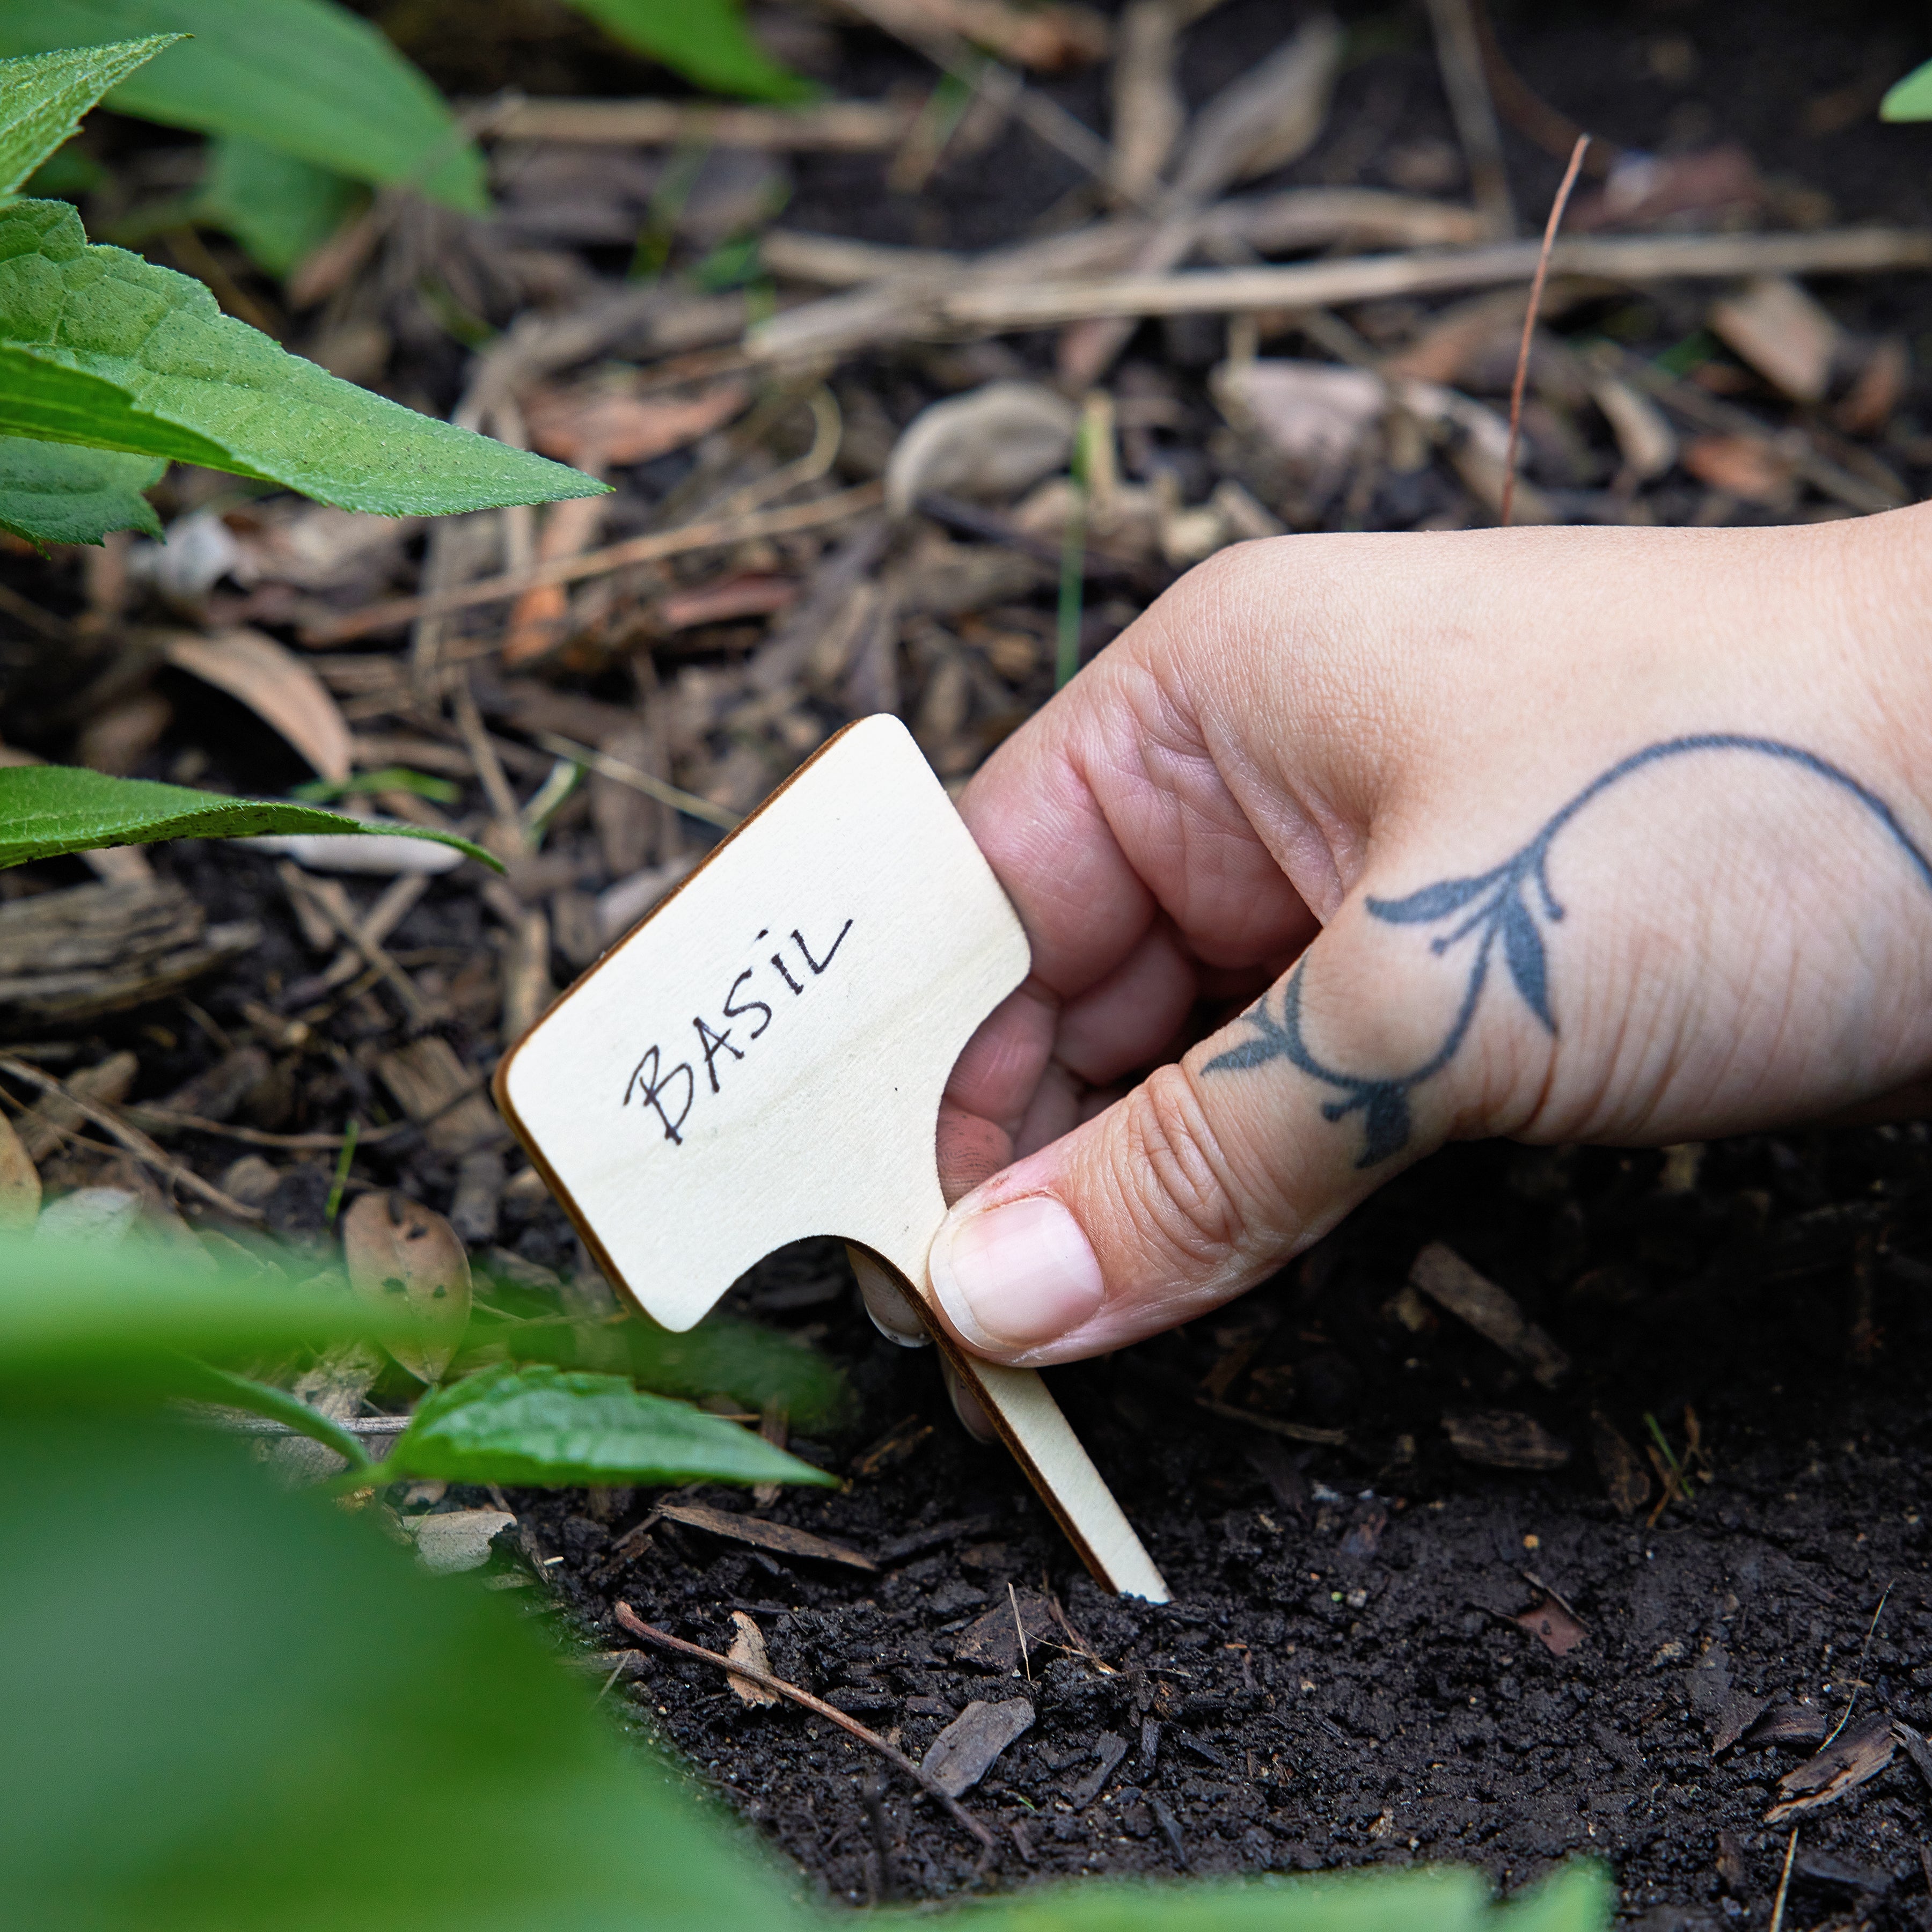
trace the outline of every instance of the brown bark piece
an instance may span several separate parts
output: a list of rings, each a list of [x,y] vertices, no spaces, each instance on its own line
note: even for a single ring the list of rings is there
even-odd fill
[[[1570,1458],[1570,1447],[1528,1415],[1514,1412],[1475,1411],[1444,1416],[1442,1424],[1456,1454],[1466,1461],[1486,1466],[1526,1469],[1547,1469],[1563,1467]]]
[[[1630,1517],[1650,1499],[1651,1478],[1636,1450],[1601,1411],[1593,1412],[1591,1420],[1591,1444],[1593,1456],[1606,1496],[1621,1516]]]
[[[701,1505],[665,1503],[659,1505],[658,1513],[665,1519],[725,1538],[780,1554],[834,1562],[871,1573],[879,1567],[872,1558],[851,1547],[785,1524]]]
[[[424,1138],[440,1152],[460,1155],[505,1137],[503,1125],[478,1090],[471,1071],[464,1066],[448,1042],[430,1034],[379,1058],[376,1069],[397,1101],[412,1120],[428,1120]]]
[[[742,1611],[733,1611],[730,1616],[736,1633],[727,1654],[731,1662],[746,1664],[766,1676],[772,1674],[762,1634],[754,1618]],[[727,1677],[730,1690],[746,1705],[756,1707],[774,1706],[780,1701],[778,1694],[751,1678],[733,1674]]]
[[[49,1094],[20,1123],[20,1142],[28,1159],[38,1163],[56,1150],[67,1135],[82,1128],[86,1118],[82,1111],[64,1096]],[[64,1083],[75,1097],[106,1107],[115,1107],[126,1098],[139,1072],[139,1061],[133,1052],[123,1050],[74,1074]]]
[[[143,1004],[178,990],[194,978],[245,952],[260,941],[260,928],[249,922],[208,928],[202,908],[184,889],[170,881],[90,884],[32,896],[0,907],[0,1012],[14,1029],[63,1024]]]
[[[956,1798],[980,1781],[1003,1751],[1034,1723],[1034,1705],[1023,1698],[994,1704],[976,1700],[934,1740],[922,1761],[921,1768],[946,1796]]]
[[[1568,1372],[1571,1363],[1567,1353],[1542,1328],[1526,1318],[1513,1298],[1499,1286],[1485,1277],[1444,1244],[1433,1243],[1422,1250],[1411,1267],[1409,1282],[1491,1342],[1525,1368],[1545,1388],[1555,1388]]]
[[[1780,1780],[1780,1800],[1766,1813],[1764,1822],[1774,1826],[1822,1807],[1876,1776],[1890,1764],[1898,1748],[1890,1716],[1879,1714],[1842,1732],[1834,1742]]]
[[[1020,1660],[1020,1634],[1023,1629],[1027,1645],[1054,1641],[1057,1633],[1048,1604],[1037,1592],[1022,1592],[1014,1600],[998,1604],[974,1622],[958,1637],[955,1646],[955,1660],[986,1670],[1003,1672],[1013,1670]],[[1018,1623],[1015,1622],[1015,1600],[1018,1605]]]

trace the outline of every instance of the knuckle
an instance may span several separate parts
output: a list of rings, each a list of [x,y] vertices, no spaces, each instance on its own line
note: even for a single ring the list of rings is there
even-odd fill
[[[1196,1268],[1214,1268],[1247,1246],[1250,1228],[1232,1171],[1196,1084],[1180,1066],[1170,1064],[1159,1069],[1124,1100],[1119,1150],[1120,1184],[1127,1195],[1129,1210],[1148,1237]]]

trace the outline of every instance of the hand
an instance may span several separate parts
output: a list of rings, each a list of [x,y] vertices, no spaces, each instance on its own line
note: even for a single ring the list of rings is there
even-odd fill
[[[988,761],[962,808],[1030,933],[1032,976],[982,1027],[956,1064],[938,1126],[939,1160],[952,1208],[931,1253],[934,1288],[947,1323],[970,1350],[1010,1364],[1052,1364],[1118,1347],[1217,1306],[1283,1264],[1396,1172],[1450,1138],[1661,1144],[1931,1096],[1932,1036],[1932,682],[1923,637],[1932,508],[1852,522],[1762,530],[1528,530],[1450,534],[1287,537],[1226,551],[1180,583]]]

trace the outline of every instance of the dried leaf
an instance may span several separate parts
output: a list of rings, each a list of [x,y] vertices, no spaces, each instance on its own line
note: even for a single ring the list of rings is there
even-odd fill
[[[1032,1726],[1036,1714],[1032,1704],[1023,1698],[994,1704],[975,1700],[934,1738],[922,1760],[921,1768],[946,1796],[956,1798],[980,1781],[1005,1748]]]
[[[1741,294],[1714,303],[1708,314],[1709,326],[1737,355],[1793,400],[1816,402],[1826,394],[1841,334],[1835,320],[1799,285],[1786,276],[1768,276],[1754,279]]]
[[[1765,438],[1746,434],[1710,435],[1694,440],[1683,451],[1683,466],[1701,482],[1748,502],[1775,506],[1787,503],[1792,495],[1792,466],[1790,460]]]
[[[734,1610],[730,1617],[737,1632],[726,1654],[730,1661],[747,1665],[768,1675],[773,1675],[760,1630],[753,1618],[744,1612]],[[746,1678],[728,1674],[728,1686],[745,1704],[755,1707],[773,1706],[780,1701],[778,1694]]]
[[[678,450],[729,422],[748,405],[752,392],[745,383],[731,380],[691,396],[640,395],[602,383],[541,391],[526,399],[526,424],[532,444],[538,450],[580,467],[590,464],[623,466],[644,462]]]
[[[1910,385],[1912,374],[1910,351],[1902,338],[1888,334],[1875,344],[1848,392],[1832,413],[1834,424],[1846,435],[1876,436],[1886,427]]]
[[[1531,1609],[1510,1619],[1528,1634],[1538,1638],[1553,1655],[1562,1658],[1578,1646],[1586,1634],[1585,1628],[1554,1595],[1546,1592]]]
[[[350,730],[334,700],[314,672],[281,644],[257,631],[238,628],[208,638],[188,632],[170,633],[164,647],[169,662],[224,690],[251,709],[303,755],[321,777],[344,782],[350,776],[352,748]]]
[[[8,1116],[0,1113],[0,1232],[24,1232],[33,1227],[40,1212],[42,1189],[38,1171]]]
[[[1876,1776],[1890,1764],[1898,1748],[1891,1717],[1879,1714],[1840,1733],[1837,1740],[1779,1780],[1781,1799],[1765,1814],[1764,1822],[1772,1826],[1822,1807]]]
[[[110,1186],[91,1186],[78,1189],[49,1203],[41,1212],[37,1226],[38,1234],[47,1238],[111,1246],[118,1244],[132,1232],[142,1206],[142,1196],[129,1190]]]
[[[833,1562],[866,1571],[875,1571],[878,1565],[870,1558],[850,1547],[785,1524],[700,1505],[666,1503],[658,1505],[658,1513],[667,1519],[733,1540],[786,1555]]]
[[[1323,127],[1342,52],[1342,30],[1334,18],[1323,14],[1312,19],[1265,60],[1234,80],[1198,110],[1174,170],[1175,194],[1190,202],[1210,201],[1233,183],[1286,165],[1312,146]]]
[[[1306,464],[1340,464],[1351,457],[1386,408],[1387,389],[1380,379],[1369,372],[1303,360],[1259,359],[1220,366],[1212,379],[1216,400],[1230,420],[1253,430],[1292,460]]]
[[[1456,1454],[1466,1461],[1486,1466],[1524,1469],[1548,1469],[1562,1467],[1570,1460],[1570,1448],[1528,1415],[1512,1412],[1478,1411],[1444,1416],[1442,1424]]]
[[[518,1522],[514,1516],[500,1510],[476,1508],[423,1515],[405,1522],[405,1528],[412,1530],[418,1561],[434,1574],[449,1574],[482,1568],[489,1560],[493,1539]]]
[[[909,514],[918,496],[932,492],[1005,501],[1066,464],[1072,451],[1077,412],[1066,399],[1042,384],[1000,380],[928,406],[913,420],[896,445],[886,471],[887,508],[896,518]]]
[[[408,1372],[428,1384],[440,1382],[468,1324],[471,1295],[471,1274],[463,1245],[444,1216],[396,1192],[362,1195],[344,1216],[342,1239],[351,1287],[376,1306],[388,1306],[392,1298],[402,1296],[422,1324],[420,1334],[389,1343],[390,1353]]]
[[[1592,394],[1612,432],[1625,464],[1638,481],[1649,481],[1665,473],[1677,460],[1678,439],[1666,418],[1654,404],[1630,385],[1615,376],[1598,377],[1592,384]]]

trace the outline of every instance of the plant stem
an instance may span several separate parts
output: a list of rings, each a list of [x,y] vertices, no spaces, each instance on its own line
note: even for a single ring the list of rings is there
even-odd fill
[[[350,1172],[360,1132],[359,1120],[352,1116],[346,1126],[332,1186],[326,1204],[326,1224],[332,1227],[338,1218],[346,1184]]]
[[[1072,501],[1063,532],[1058,593],[1055,688],[1064,688],[1079,670],[1088,497],[1087,424],[1084,418],[1076,434],[1071,472]]]
[[[182,1358],[191,1370],[190,1380],[196,1399],[231,1407],[284,1424],[293,1430],[321,1444],[342,1457],[355,1472],[368,1468],[370,1460],[356,1436],[284,1390],[233,1374],[191,1358]]]

